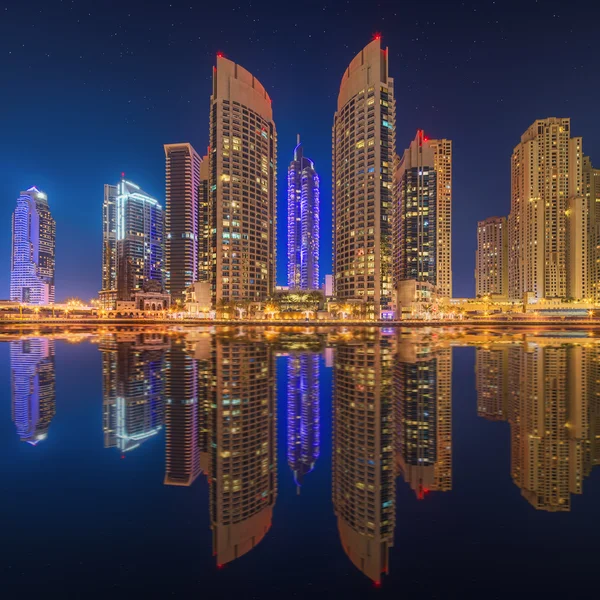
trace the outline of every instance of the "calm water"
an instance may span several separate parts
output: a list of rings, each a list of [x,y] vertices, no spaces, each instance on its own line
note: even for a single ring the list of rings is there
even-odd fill
[[[123,328],[72,333],[2,332],[0,348],[0,498],[2,598],[48,594],[69,598],[190,597],[295,598],[310,597],[450,597],[513,598],[529,592],[534,597],[595,597],[600,541],[600,439],[600,339],[576,332],[490,334],[466,329],[450,331],[287,328],[201,329],[183,331]]]

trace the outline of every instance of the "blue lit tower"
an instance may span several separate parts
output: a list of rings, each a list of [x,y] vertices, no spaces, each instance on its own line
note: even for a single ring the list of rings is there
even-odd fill
[[[303,484],[304,475],[312,471],[320,452],[319,409],[319,354],[314,354],[291,355],[288,359],[288,382],[287,393],[288,421],[287,440],[288,464],[294,475],[294,479],[298,487]]]
[[[29,338],[10,343],[10,349],[12,389],[12,416],[18,434],[21,440],[33,445],[46,438],[49,427],[55,412],[55,378],[54,355],[54,341],[44,338]]]
[[[10,297],[12,301],[41,305],[54,303],[55,290],[54,281],[55,259],[55,222],[51,215],[46,194],[33,187],[19,195],[12,222],[12,251]]]
[[[137,185],[123,178],[116,186],[105,185],[103,212],[103,267],[101,296],[103,308],[109,309],[114,308],[115,300],[130,300],[132,293],[142,289],[145,281],[154,280],[164,285],[164,242],[165,220],[164,212],[158,201],[147,194]]]
[[[319,178],[314,168],[314,163],[303,155],[299,135],[294,153],[294,157],[288,168],[288,286],[292,289],[319,289]]]

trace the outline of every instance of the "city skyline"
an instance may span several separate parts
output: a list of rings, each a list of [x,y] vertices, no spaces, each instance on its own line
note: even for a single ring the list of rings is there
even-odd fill
[[[192,115],[204,114],[210,89],[210,70],[216,52],[221,50],[251,69],[273,96],[281,152],[292,147],[298,131],[322,173],[322,222],[330,218],[329,127],[340,77],[350,58],[364,46],[373,32],[380,31],[390,51],[391,76],[402,82],[403,98],[398,106],[397,141],[401,149],[420,127],[431,137],[446,136],[454,141],[454,212],[462,217],[455,221],[453,252],[455,267],[454,296],[472,296],[476,222],[492,214],[508,214],[510,154],[522,132],[537,118],[571,116],[574,133],[585,138],[585,154],[598,157],[600,140],[591,97],[569,93],[584,86],[586,67],[592,63],[586,31],[592,24],[569,14],[529,3],[519,3],[520,23],[508,25],[506,7],[489,7],[495,19],[464,6],[455,12],[440,5],[435,24],[421,25],[413,6],[394,16],[380,6],[356,24],[357,5],[322,11],[327,23],[320,29],[298,17],[298,25],[281,23],[278,35],[267,35],[274,20],[260,3],[256,9],[261,22],[250,26],[257,32],[249,43],[240,33],[246,25],[242,15],[233,15],[230,34],[208,28],[193,45],[188,36],[195,14],[175,4],[169,13],[179,35],[164,30],[154,9],[143,18],[144,26],[157,26],[152,53],[160,53],[163,69],[149,68],[141,54],[118,56],[118,46],[101,57],[91,35],[81,51],[63,49],[61,27],[43,43],[33,40],[17,51],[13,32],[9,30],[1,43],[6,48],[8,85],[17,89],[24,77],[66,82],[64,73],[70,72],[86,81],[71,99],[66,96],[67,84],[52,91],[47,108],[61,114],[77,103],[68,120],[49,124],[49,114],[42,106],[34,111],[31,101],[17,104],[16,99],[5,99],[12,117],[5,130],[2,157],[10,167],[0,189],[3,198],[14,198],[16,192],[34,183],[52,198],[54,216],[61,225],[57,249],[59,298],[77,294],[89,298],[98,290],[96,270],[86,270],[86,264],[100,265],[101,231],[97,218],[99,208],[89,201],[78,203],[76,190],[85,189],[86,196],[123,171],[159,200],[163,200],[164,178],[160,145],[170,140],[188,140],[200,150],[209,142],[203,121]],[[535,44],[527,32],[532,22],[565,42],[558,66],[540,58],[540,69],[531,70],[523,57],[534,53]],[[549,97],[542,93],[525,98],[511,82],[526,79],[542,90],[542,82],[555,67],[560,70],[565,93]],[[74,8],[63,11],[70,41],[82,40],[93,21]],[[82,131],[96,138],[97,145],[86,165],[70,151]],[[285,89],[292,63],[301,78],[309,72],[316,84],[312,90]],[[182,61],[181,72],[190,67],[193,54],[193,71],[202,74],[190,89],[183,74],[179,82],[165,65]],[[39,137],[34,148],[25,137],[18,139],[26,124],[40,131],[48,129],[50,135]],[[322,273],[328,272],[330,243],[325,230],[321,242]],[[483,130],[495,140],[484,154],[476,151]],[[278,284],[284,283],[284,256],[279,246]],[[278,183],[280,206],[284,195],[284,175],[280,164]],[[312,109],[301,119],[293,98]],[[7,20],[23,17],[22,8],[10,8]],[[41,26],[36,13],[26,15],[33,28]],[[9,242],[3,233],[0,254],[7,256]],[[130,39],[146,44],[142,28]],[[0,289],[6,290],[8,273],[1,272]],[[135,3],[127,3],[133,17],[140,16]],[[276,49],[287,43],[286,61]],[[78,253],[85,240],[96,247]],[[438,84],[445,90],[441,98],[433,92]],[[217,18],[219,10],[210,8],[210,16]],[[279,240],[285,231],[279,218]],[[115,66],[125,77],[114,78]],[[100,125],[108,135],[98,135]],[[51,139],[57,148],[49,151]]]

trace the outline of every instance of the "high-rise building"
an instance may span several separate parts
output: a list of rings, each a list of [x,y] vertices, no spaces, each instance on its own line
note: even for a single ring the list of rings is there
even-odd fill
[[[381,40],[377,37],[352,60],[344,74],[340,87],[332,133],[333,170],[332,175],[333,213],[333,259],[336,297],[341,301],[365,302],[369,318],[378,318],[382,309],[389,308],[392,300],[392,251],[391,226],[393,165],[395,149],[395,105],[393,79],[388,76],[388,49],[381,49]]]
[[[218,55],[213,74],[213,86],[210,109],[209,208],[212,234],[210,246],[212,294],[215,304],[221,302],[234,303],[240,300],[263,301],[274,292],[276,261],[276,203],[277,137],[270,98],[261,83],[250,73],[238,64]]]
[[[494,296],[499,299],[508,299],[508,236],[507,219],[503,217],[491,217],[478,222],[475,276],[477,296]]]
[[[50,425],[56,410],[54,341],[47,338],[27,338],[10,343],[10,353],[12,388],[12,418],[21,441],[34,445],[40,441],[46,439]]]
[[[588,262],[588,294],[594,302],[600,303],[600,169],[593,168],[589,157],[583,157],[583,196],[584,196],[588,213],[588,220],[589,228],[587,244]]]
[[[319,456],[320,450],[319,379],[319,354],[303,353],[290,355],[287,360],[288,381],[287,386],[287,438],[288,464],[294,475],[294,479],[298,488],[303,485],[304,476],[312,471]]]
[[[118,333],[100,337],[99,349],[102,354],[103,390],[103,417],[104,447],[109,448],[116,447],[123,453],[133,450],[162,431],[164,416],[165,353],[169,347],[169,340],[164,334],[142,333]]]
[[[46,194],[33,187],[20,193],[12,220],[12,249],[10,299],[17,302],[40,305],[53,304],[55,299],[55,241],[56,235],[55,222],[51,215]]]
[[[438,238],[437,215],[437,179],[434,167],[434,152],[422,130],[418,130],[415,138],[403,155],[395,170],[395,193],[393,216],[393,261],[394,283],[396,287],[404,280],[413,280],[437,286],[437,254]]]
[[[447,139],[428,140],[433,152],[433,164],[436,175],[437,188],[436,193],[437,247],[436,257],[437,273],[437,292],[440,297],[447,298],[452,298],[452,141]]]
[[[201,263],[206,261],[205,254],[201,262],[199,254],[201,248],[205,248],[205,242],[201,236],[206,233],[207,212],[201,213],[202,208],[206,209],[206,197],[207,185],[201,176],[207,176],[207,169],[202,167],[203,159],[189,143],[177,143],[164,145],[166,160],[166,251],[165,271],[166,287],[174,303],[183,303],[186,289],[199,279]]]
[[[210,493],[211,525],[213,532],[213,552],[218,565],[223,565],[249,552],[262,540],[270,528],[277,494],[276,422],[276,398],[275,363],[271,348],[260,336],[231,337],[227,333],[214,336],[211,361],[212,365],[210,440],[208,446],[210,453]]]
[[[580,252],[576,252],[569,258],[569,229],[574,234],[581,225],[581,219],[572,213],[571,219],[567,217],[568,209],[578,211],[583,187],[581,138],[571,138],[570,118],[552,118],[535,121],[521,137],[521,141],[513,150],[511,172],[511,210],[509,218],[509,300],[522,300],[527,293],[536,298],[568,298],[573,290],[576,295],[582,284],[581,278],[577,281],[568,282],[569,263],[573,261],[581,263]],[[575,235],[571,235],[572,249],[576,249],[577,240]]]
[[[394,394],[396,407],[397,445],[396,461],[399,471],[406,483],[410,485],[419,499],[423,499],[426,493],[433,491],[450,491],[452,487],[452,348],[434,347],[430,344],[399,339],[397,359],[394,369]]]
[[[294,153],[294,157],[288,168],[288,285],[289,289],[316,290],[319,286],[319,226],[320,220],[319,179],[312,161],[304,156],[299,135]]]
[[[390,340],[377,332],[367,339],[336,345],[333,373],[333,435],[332,496],[341,544],[352,563],[373,581],[380,582],[382,573],[387,573],[389,568],[389,548],[393,546],[395,521],[394,424],[394,412],[392,396],[393,354]]]
[[[117,300],[130,301],[133,293],[142,291],[145,282],[152,280],[163,286],[165,265],[164,260],[165,217],[162,207],[158,201],[147,194],[137,185],[123,178],[116,186],[105,184],[104,189],[103,218],[103,256],[101,306],[106,309],[114,309]]]
[[[415,138],[395,165],[393,212],[393,282],[398,295],[403,282],[410,280],[428,285],[440,297],[452,297],[451,240],[452,187],[452,141],[445,139],[431,140],[425,136],[423,130],[418,130]]]

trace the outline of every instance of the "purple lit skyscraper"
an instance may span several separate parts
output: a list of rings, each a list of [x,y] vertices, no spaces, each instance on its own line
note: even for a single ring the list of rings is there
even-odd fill
[[[46,194],[33,187],[20,193],[12,222],[12,251],[10,297],[11,301],[40,305],[53,304],[55,292],[54,281],[55,257],[55,222],[51,215]]]
[[[314,168],[314,163],[304,156],[298,135],[298,142],[294,152],[294,157],[288,168],[288,286],[292,289],[315,290],[319,288],[319,216],[320,212],[319,197],[319,178]]]

